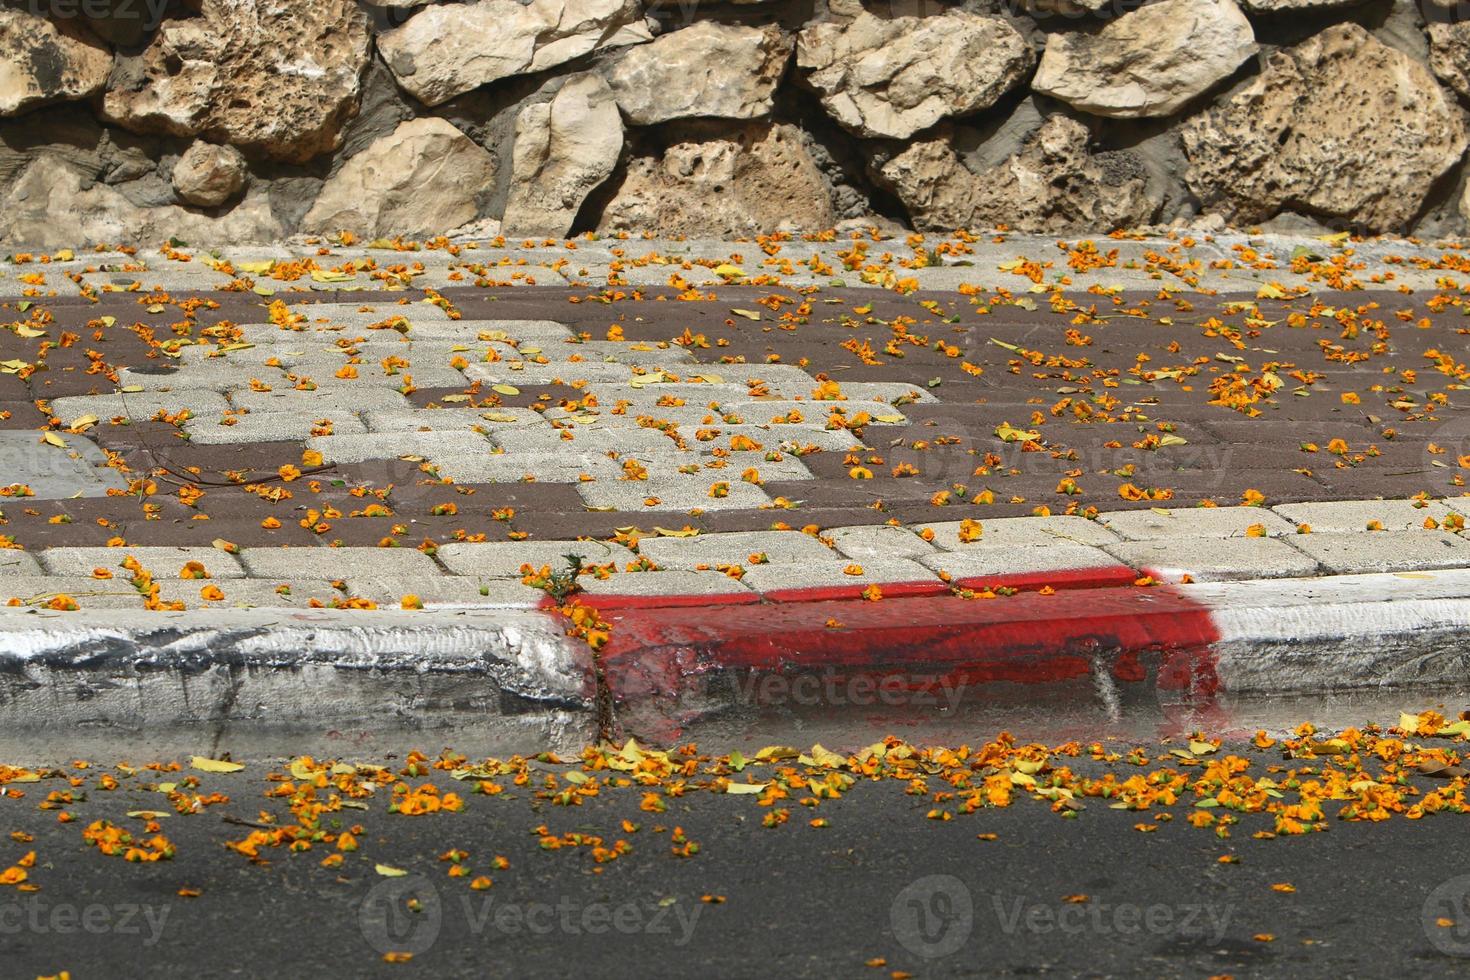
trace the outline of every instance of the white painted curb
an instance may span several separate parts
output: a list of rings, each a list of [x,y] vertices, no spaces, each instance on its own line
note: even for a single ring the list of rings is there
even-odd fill
[[[321,609],[249,609],[175,612],[116,611],[75,613],[0,610],[0,732],[95,728],[141,731],[160,726],[196,726],[206,730],[243,725],[310,732],[399,728],[461,727],[543,743],[580,744],[592,731],[593,688],[584,660],[552,614],[522,610],[344,611]]]

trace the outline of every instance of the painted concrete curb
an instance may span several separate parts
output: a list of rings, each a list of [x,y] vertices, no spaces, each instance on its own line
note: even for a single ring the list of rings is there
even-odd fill
[[[956,708],[967,699],[1001,698],[1034,702],[1093,697],[1110,714],[1141,698],[1161,706],[1188,704],[1203,714],[1229,696],[1300,695],[1369,688],[1441,689],[1470,679],[1470,571],[1454,570],[1205,584],[1078,588],[990,599],[916,597],[867,602],[816,601],[765,606],[757,618],[749,607],[610,609],[614,638],[603,653],[603,674],[617,731],[668,740],[721,713],[799,712],[844,706],[873,707],[892,718]]]
[[[866,601],[815,594],[778,603],[687,605],[687,597],[594,597],[614,637],[595,658],[551,609],[442,608],[426,611],[228,610],[175,613],[46,614],[0,611],[0,724],[11,733],[199,728],[217,737],[249,729],[319,733],[327,730],[404,729],[476,734],[478,742],[503,749],[574,746],[606,734],[672,741],[728,716],[873,705],[892,717],[920,718],[955,708],[966,698],[1095,699],[1108,711],[1138,699],[1203,707],[1228,696],[1319,693],[1365,688],[1440,689],[1470,680],[1470,569],[1185,585],[1122,586],[1080,575],[1072,588],[978,599],[920,594]]]
[[[585,742],[593,700],[584,662],[551,615],[523,610],[439,610],[435,614],[317,609],[253,609],[160,613],[108,610],[106,614],[0,612],[0,726],[14,737],[82,730],[145,733],[161,729],[192,728],[222,738],[234,731],[321,733],[448,729],[488,734],[494,743],[517,748],[529,743],[573,746]]]

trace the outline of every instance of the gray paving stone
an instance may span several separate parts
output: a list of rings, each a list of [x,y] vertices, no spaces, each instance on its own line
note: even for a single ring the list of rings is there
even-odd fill
[[[573,331],[564,324],[549,320],[478,320],[465,319],[456,322],[471,338],[479,338],[483,333],[493,339],[496,335],[515,340],[524,345],[528,343],[542,345],[566,342],[575,338]]]
[[[679,475],[662,477],[658,480],[628,481],[617,479],[578,484],[577,488],[587,507],[633,512],[745,509],[770,505],[771,499],[760,487],[740,481],[737,473],[728,479],[702,472],[694,476]],[[728,494],[723,497],[711,496],[711,491],[716,483],[728,484]]]
[[[214,344],[188,346],[180,349],[179,356],[174,362],[181,372],[186,370],[231,368],[235,371],[236,387],[241,374],[263,378],[280,376],[292,363],[315,352],[322,354],[335,353],[342,358],[341,351],[322,340],[314,340],[310,343],[298,343],[287,350],[287,345],[273,342],[278,338],[271,336],[271,343],[260,343],[252,347],[225,352]]]
[[[222,359],[177,364],[174,370],[163,373],[124,367],[118,371],[118,387],[140,387],[145,391],[127,395],[128,404],[139,402],[143,394],[148,393],[162,406],[170,406],[171,411],[182,405],[193,407],[186,399],[198,399],[202,405],[198,411],[208,410],[224,397],[222,393],[247,383],[252,377],[276,386],[289,385],[281,368],[251,364],[238,364]],[[199,399],[195,392],[216,392],[215,399]]]
[[[16,549],[0,549],[0,577],[19,575],[39,575],[43,574],[40,564],[29,553]]]
[[[129,575],[120,564],[129,556],[135,557],[154,579],[179,578],[184,566],[191,561],[201,562],[210,577],[216,579],[234,579],[244,577],[245,572],[234,556],[213,548],[157,546],[125,547],[74,547],[52,548],[37,552],[35,556],[49,575],[90,576],[96,567],[112,570],[116,578],[126,583]]]
[[[762,593],[801,588],[878,585],[938,581],[935,572],[916,561],[900,558],[881,558],[861,560],[842,558],[830,558],[820,561],[808,561],[796,565],[786,564],[745,565],[744,584]],[[849,574],[848,569],[861,568],[861,574]]]
[[[1112,544],[1106,550],[1128,565],[1146,571],[1163,581],[1178,582],[1184,574],[1199,582],[1308,576],[1317,573],[1318,562],[1283,542],[1274,538],[1222,537],[1180,537]]]
[[[438,466],[438,473],[459,483],[512,483],[524,481],[529,475],[536,482],[559,483],[579,483],[582,475],[589,475],[600,481],[615,481],[623,472],[622,467],[602,453],[590,450],[573,449],[554,452],[524,452],[488,453],[442,461]]]
[[[294,578],[284,579],[258,579],[248,578],[206,582],[173,580],[169,581],[159,580],[159,599],[168,602],[183,602],[187,608],[300,608],[309,606],[313,598],[325,604],[344,597],[344,593],[334,589],[328,581]],[[218,600],[204,598],[204,592],[212,584],[225,596]]]
[[[664,382],[650,383],[635,387],[625,381],[595,380],[586,389],[596,396],[600,405],[610,407],[622,400],[630,403],[629,413],[655,413],[663,407],[657,404],[663,399],[680,400],[683,404],[666,407],[690,407],[707,408],[712,404],[722,405],[726,411],[736,402],[750,399],[749,389],[743,385],[706,383]]]
[[[901,399],[920,402],[937,402],[936,397],[924,388],[914,384],[903,382],[846,382],[841,386],[849,401],[866,407],[869,403],[884,408],[891,408],[894,402]]]
[[[679,433],[692,444],[730,449],[736,436],[746,436],[765,450],[773,449],[785,452],[807,446],[815,446],[824,451],[842,452],[862,445],[861,441],[846,429],[825,429],[821,425],[791,424],[758,425],[716,424],[715,425],[679,426]],[[706,441],[699,440],[698,434],[701,429],[710,430],[713,437]]]
[[[548,356],[564,358],[579,354],[585,361],[596,362],[609,360],[621,363],[647,366],[668,365],[694,365],[698,363],[692,353],[685,348],[677,345],[658,346],[647,342],[593,340],[570,344],[564,343],[545,351]],[[702,365],[693,369],[697,372],[711,369],[711,365]],[[724,375],[723,364],[714,368]],[[679,368],[679,373],[683,372],[686,368]]]
[[[859,559],[890,557],[917,557],[934,553],[937,549],[910,528],[887,525],[867,525],[835,528],[824,531],[823,536],[832,540],[837,551],[848,557]]]
[[[369,432],[458,431],[481,431],[487,433],[503,431],[517,432],[530,427],[551,430],[549,422],[536,412],[526,408],[474,409],[447,406],[438,409],[374,410],[363,412],[362,418]]]
[[[555,406],[549,407],[542,412],[544,419],[579,424],[578,419],[598,418],[598,424],[635,425],[639,417],[645,416],[681,428],[688,427],[692,433],[694,427],[719,426],[724,421],[721,415],[702,405],[668,406],[655,406],[651,403],[629,404],[624,411],[614,412],[616,400],[600,402],[601,408],[568,410]]]
[[[0,486],[25,485],[32,491],[31,497],[14,499],[61,499],[105,496],[109,488],[126,489],[127,483],[116,471],[108,467],[106,455],[87,437],[68,433],[59,434],[67,448],[58,447],[40,441],[40,434],[33,430],[0,430]]]
[[[1314,524],[1313,533],[1282,539],[1317,561],[1329,572],[1340,574],[1405,571],[1470,567],[1470,542],[1457,535],[1442,531],[1318,532]]]
[[[1245,537],[1248,528],[1260,524],[1268,537],[1295,535],[1297,526],[1276,513],[1259,507],[1236,507],[1152,509],[1106,512],[1099,515],[1099,522],[1127,540],[1141,541],[1180,537],[1207,538]]]
[[[963,551],[996,547],[1059,544],[1102,545],[1118,542],[1119,538],[1108,529],[1093,521],[1075,516],[1059,516],[986,519],[979,519],[980,537],[971,543],[962,542],[959,537],[962,522],[958,521],[914,525],[917,531],[931,530],[935,533],[931,542],[939,548],[951,551]]]
[[[750,555],[765,554],[772,565],[788,565],[798,563],[831,561],[836,557],[831,549],[817,539],[799,531],[754,531],[704,534],[686,538],[662,537],[643,537],[639,543],[639,553],[651,559],[662,569],[692,569],[699,565],[737,564],[751,567]]]
[[[411,548],[344,547],[340,548],[309,547],[245,548],[240,553],[241,562],[252,578],[301,578],[331,580],[346,579],[354,576],[399,575],[430,578],[442,575],[442,571],[432,557]]]
[[[1450,510],[1442,503],[1434,501],[1423,502],[1408,500],[1368,500],[1286,504],[1270,508],[1278,514],[1296,524],[1308,524],[1314,532],[1345,532],[1366,530],[1370,522],[1379,520],[1384,530],[1411,530],[1422,529],[1425,519],[1429,517],[1441,522]]]
[[[111,580],[98,580],[88,576],[57,576],[18,575],[14,576],[0,576],[0,607],[8,606],[13,598],[26,607],[44,607],[51,598],[58,595],[70,596],[81,609],[143,609],[143,598],[129,583],[128,578],[115,578]]]
[[[465,368],[464,374],[471,382],[480,381],[485,385],[506,384],[523,389],[559,383],[571,384],[583,382],[618,385],[635,376],[630,365],[596,361],[536,363],[530,361],[520,362],[502,361],[491,363],[474,362]]]
[[[467,384],[465,373],[449,366],[447,361],[436,363],[427,357],[414,357],[411,351],[406,350],[398,355],[409,361],[409,365],[396,367],[391,375],[381,365],[382,358],[361,357],[361,363],[351,364],[358,376],[347,383],[353,385],[368,385],[400,389],[410,378],[416,388],[447,387],[461,387]],[[336,381],[336,372],[349,365],[348,359],[342,356],[318,355],[309,354],[296,359],[288,371],[293,375],[310,377],[318,383]],[[230,387],[238,387],[238,374],[236,379]]]
[[[281,441],[298,441],[311,438],[314,431],[319,429],[322,416],[317,413],[262,412],[228,417],[235,420],[233,425],[223,425],[219,418],[189,420],[184,427],[191,440],[202,445],[226,445]],[[367,430],[355,415],[338,413],[331,418],[331,429],[334,435],[363,434]]]
[[[780,426],[787,423],[775,421],[791,417],[794,412],[804,423],[822,427],[835,409],[848,420],[861,413],[868,413],[874,426],[909,424],[901,408],[873,402],[791,400],[787,399],[755,400],[742,398],[722,404],[724,410],[740,415],[748,424]]]
[[[645,597],[658,596],[702,596],[749,595],[753,591],[740,581],[718,571],[660,570],[633,573],[621,572],[604,579],[588,576],[581,580],[583,591],[591,595],[616,595]]]
[[[743,479],[747,470],[755,468],[759,482],[803,480],[812,480],[814,476],[800,458],[792,454],[781,454],[779,459],[766,459],[764,453],[752,452],[742,452],[719,457],[704,453],[699,456],[704,465],[703,473],[714,479]],[[681,456],[667,462],[671,464],[683,464],[688,460]],[[660,470],[650,466],[650,473],[661,479]],[[639,459],[643,458],[642,454],[634,453]]]
[[[494,434],[495,443],[511,453],[526,452],[552,453],[564,451],[602,453],[613,451],[642,457],[652,455],[681,455],[672,439],[661,431],[637,426],[630,421],[604,425],[581,425],[568,428],[573,438],[564,440],[561,430],[546,424],[531,426],[505,426]]]
[[[390,409],[409,410],[413,405],[407,398],[395,390],[380,387],[321,386],[314,390],[298,390],[291,388],[279,388],[266,392],[237,388],[228,394],[236,407],[254,413],[273,413],[314,414],[318,418],[333,418],[371,409]]]
[[[117,417],[146,421],[161,411],[172,415],[187,408],[195,418],[216,418],[231,407],[222,394],[211,390],[191,388],[178,388],[170,391],[152,391],[121,393],[113,392],[94,395],[72,396],[55,399],[51,402],[52,413],[69,426],[75,418],[90,414],[105,422]],[[234,381],[235,386],[241,382],[238,373]]]
[[[403,597],[416,595],[426,608],[448,605],[477,605],[522,608],[538,608],[546,597],[545,591],[522,584],[519,579],[495,578],[480,579],[449,576],[434,578],[409,575],[351,577],[347,579],[348,594],[372,600],[385,608],[401,608]]]
[[[451,461],[463,456],[490,452],[494,448],[488,437],[470,432],[413,432],[342,434],[309,438],[305,448],[321,452],[326,463],[349,464],[372,460],[396,459],[408,455],[421,456],[434,463]]]
[[[347,322],[366,317],[368,322],[374,322],[391,315],[402,315],[414,320],[445,323],[452,322],[445,310],[435,304],[425,301],[403,304],[379,301],[301,302],[287,299],[293,312],[304,313],[312,320],[326,318],[333,322]]]
[[[636,556],[628,549],[619,545],[596,541],[524,541],[520,542],[453,543],[439,546],[437,557],[453,575],[477,577],[486,579],[511,578],[520,579],[520,567],[525,563],[537,568],[548,564],[555,572],[565,569],[564,555],[577,554],[589,564],[615,563],[621,568],[636,560]]]
[[[1119,566],[1118,560],[1100,548],[1065,542],[1042,544],[978,547],[956,552],[943,552],[921,557],[917,560],[930,569],[947,571],[957,579],[983,577],[1001,578],[1011,575],[1045,572],[1104,569]]]

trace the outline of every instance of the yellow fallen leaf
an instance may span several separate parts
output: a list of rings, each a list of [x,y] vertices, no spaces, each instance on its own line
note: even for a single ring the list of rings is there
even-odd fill
[[[512,396],[520,394],[520,389],[514,386],[507,384],[497,384],[492,386],[492,391],[504,395]]]
[[[43,434],[41,441],[54,447],[61,448],[67,448],[67,443],[59,436],[55,433],[49,431]]]
[[[847,762],[846,757],[827,749],[819,743],[814,745],[809,754],[817,765],[829,768],[840,768],[845,766]]]
[[[1034,441],[1040,439],[1040,433],[1036,431],[1021,430],[1005,422],[995,428],[995,435],[1005,442],[1013,442]]]
[[[191,768],[200,771],[210,773],[231,773],[242,771],[246,766],[231,761],[217,760],[199,756],[193,756],[191,760]]]
[[[768,746],[759,750],[754,758],[759,761],[773,761],[797,758],[800,754],[796,749],[784,746]]]
[[[757,794],[763,792],[766,788],[768,784],[764,783],[746,783],[730,782],[727,786],[726,793],[732,795],[744,795]]]
[[[409,873],[405,870],[379,863],[375,865],[375,870],[377,874],[386,877],[400,877],[405,876]]]

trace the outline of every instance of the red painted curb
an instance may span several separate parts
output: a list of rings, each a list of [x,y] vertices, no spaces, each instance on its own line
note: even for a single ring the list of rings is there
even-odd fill
[[[738,679],[821,674],[828,685],[880,685],[891,691],[924,691],[938,687],[961,688],[981,697],[987,684],[1045,685],[1073,682],[1095,675],[1100,664],[1116,685],[1153,684],[1158,691],[1209,699],[1217,689],[1212,646],[1219,638],[1208,609],[1170,586],[1138,586],[1063,587],[1051,595],[1029,592],[992,599],[965,599],[953,595],[896,597],[884,584],[885,599],[874,602],[814,596],[803,601],[688,606],[608,603],[605,596],[589,597],[612,626],[612,639],[600,654],[601,680],[623,730],[666,736],[699,714],[730,707],[762,708],[761,686]],[[1072,582],[1097,581],[1074,575]]]

